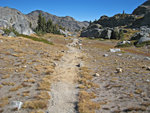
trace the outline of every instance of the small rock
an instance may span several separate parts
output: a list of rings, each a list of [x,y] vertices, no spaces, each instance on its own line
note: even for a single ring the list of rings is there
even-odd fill
[[[147,78],[146,82],[150,82],[149,78],[148,80]]]
[[[108,54],[105,54],[102,56],[107,57],[108,57]]]
[[[146,68],[148,69],[146,70],[149,70],[150,72],[150,66]]]
[[[82,67],[82,63],[77,64],[79,65],[75,65],[78,67]]]
[[[22,67],[26,68],[28,66],[25,65]]]
[[[0,30],[0,34],[4,34],[4,31],[2,30]]]
[[[16,37],[16,35],[12,32],[10,32],[8,36],[9,37]]]
[[[122,56],[122,54],[118,54],[118,56]]]
[[[1,44],[3,41],[4,40],[0,40]]]
[[[12,109],[16,109],[20,110],[22,106],[23,103],[20,101],[14,101],[10,103]]]
[[[99,77],[100,75],[101,74],[95,73],[94,76]]]
[[[149,60],[150,62],[150,57],[145,57],[144,60]]]
[[[110,49],[110,52],[120,52],[122,50],[118,49]]]
[[[118,68],[116,69],[117,73],[122,73],[123,71],[123,69],[122,68]]]

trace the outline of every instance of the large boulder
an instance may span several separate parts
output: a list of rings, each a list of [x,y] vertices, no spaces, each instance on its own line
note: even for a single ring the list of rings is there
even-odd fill
[[[106,39],[111,39],[112,35],[112,29],[108,28],[107,28],[103,29],[103,31],[101,33],[100,37]]]
[[[142,37],[138,40],[138,44],[140,44],[144,42],[150,41],[150,37]]]
[[[81,37],[91,37],[100,38],[101,34],[101,32],[104,30],[101,29],[96,28],[92,29],[88,29],[81,32]]]
[[[24,15],[20,12],[18,10],[6,7],[0,7],[0,27],[3,28],[14,28],[18,33],[28,35],[32,33],[33,33],[33,32],[30,27],[29,24],[28,20],[25,15]]]
[[[2,30],[0,30],[0,34],[4,34],[4,31]]]
[[[131,37],[130,41],[131,40],[140,40],[141,37],[149,37],[150,35],[150,28],[146,27],[147,26],[142,26],[142,28],[141,26],[139,30],[141,31],[136,33]]]

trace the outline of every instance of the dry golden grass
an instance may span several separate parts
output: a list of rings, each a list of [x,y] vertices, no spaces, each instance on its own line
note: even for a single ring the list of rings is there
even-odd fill
[[[26,108],[33,109],[43,109],[47,108],[48,102],[49,101],[43,100],[29,100],[31,101],[27,101],[23,104],[23,108],[28,109]]]
[[[4,97],[0,99],[0,108],[5,107],[9,102],[9,98],[8,97]]]
[[[0,89],[1,88],[4,86],[0,85]]]
[[[16,84],[12,82],[2,82],[2,85],[13,86]]]
[[[23,87],[31,87],[31,85],[24,82],[21,84]]]
[[[78,109],[80,113],[95,113],[95,110],[100,108],[100,104],[92,101],[90,100],[97,97],[96,96],[94,93],[89,93],[85,91],[80,91],[79,94],[79,98]]]
[[[36,79],[26,79],[28,80],[24,80],[24,82],[33,83],[37,82],[34,80]]]
[[[91,72],[87,67],[83,67],[79,70],[81,70],[80,75],[80,79],[79,77],[78,81],[80,85],[79,86],[80,90],[79,95],[78,110],[81,113],[95,113],[95,110],[100,108],[100,104],[92,101],[91,99],[97,98],[96,97],[96,96],[94,92],[90,92],[84,91],[91,88],[97,88],[100,86],[96,84],[91,81],[93,78],[94,77],[90,75],[90,71]]]
[[[10,75],[4,75],[0,78],[5,79],[6,79],[10,77]]]
[[[29,112],[31,113],[46,113],[44,111],[40,110],[38,110],[34,111],[36,110]]]
[[[28,73],[26,73],[25,76],[25,78],[31,78],[32,76],[32,74]]]
[[[51,85],[49,81],[42,81],[38,83],[38,88],[36,89],[40,90],[43,90],[50,91],[50,85]]]
[[[16,91],[24,87],[21,85],[19,85],[15,87],[10,89],[9,91]]]
[[[29,96],[30,91],[24,91],[22,95],[23,97],[28,96]]]
[[[45,100],[49,100],[50,98],[50,96],[48,92],[44,91],[45,92],[40,92],[39,94],[34,97],[35,98],[39,100],[40,99]]]

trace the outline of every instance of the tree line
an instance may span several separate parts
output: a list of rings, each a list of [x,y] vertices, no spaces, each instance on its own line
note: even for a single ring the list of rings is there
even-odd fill
[[[38,17],[38,21],[37,24],[38,24],[36,28],[35,27],[35,32],[39,34],[47,33],[60,34],[59,28],[61,28],[57,25],[53,24],[52,20],[50,19],[48,19],[47,23],[45,17],[43,17],[41,13],[40,13]]]

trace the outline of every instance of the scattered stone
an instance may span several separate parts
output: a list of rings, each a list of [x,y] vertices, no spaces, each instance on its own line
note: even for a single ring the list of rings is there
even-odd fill
[[[94,76],[99,77],[100,75],[101,74],[95,73]]]
[[[117,54],[118,56],[122,56],[122,54]]]
[[[0,30],[0,34],[4,34],[4,31],[2,30]]]
[[[4,40],[0,40],[1,44],[3,41]]]
[[[78,67],[82,67],[84,65],[81,63],[77,64],[79,65],[75,65]]]
[[[122,50],[118,49],[110,49],[110,52],[120,52]]]
[[[149,60],[150,62],[150,57],[145,57],[144,60]]]
[[[147,78],[146,82],[150,82],[149,78],[148,80]]]
[[[16,109],[20,110],[22,106],[23,103],[20,101],[14,101],[10,103],[12,109]]]
[[[150,66],[146,68],[148,69],[146,70],[149,70],[150,72]]]
[[[123,71],[123,69],[122,68],[118,68],[116,69],[117,73],[122,73]]]
[[[10,32],[8,36],[9,37],[16,37],[16,35],[12,32]]]
[[[108,57],[108,54],[105,54],[102,56],[107,57]]]
[[[102,109],[107,110],[111,110],[109,108],[105,107]]]
[[[120,41],[122,42],[118,42],[117,45],[119,46],[120,45],[131,44],[131,41]]]

